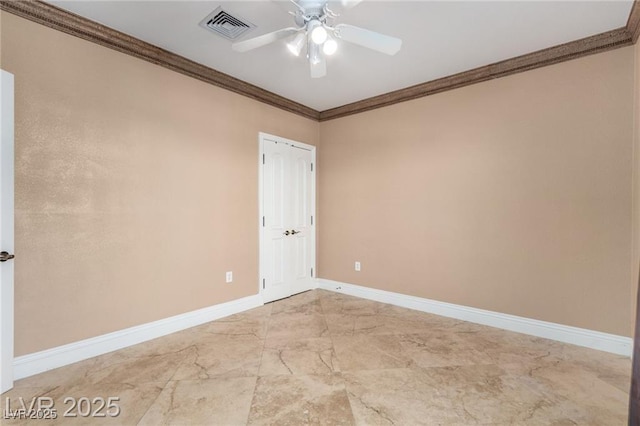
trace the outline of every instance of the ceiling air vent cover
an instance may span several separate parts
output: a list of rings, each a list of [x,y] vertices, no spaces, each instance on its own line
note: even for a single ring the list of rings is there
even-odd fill
[[[234,16],[221,8],[223,7],[218,7],[210,14],[206,18],[200,22],[200,26],[216,33],[227,39],[232,40],[236,39],[245,33],[255,28],[255,25],[246,20],[237,16]]]

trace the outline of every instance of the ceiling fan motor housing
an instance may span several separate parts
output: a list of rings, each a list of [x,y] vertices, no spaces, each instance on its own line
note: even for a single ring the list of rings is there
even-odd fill
[[[295,16],[295,20],[296,24],[300,27],[304,27],[309,22],[314,20],[318,20],[325,25],[327,17],[324,8],[305,8],[304,11],[299,9]]]

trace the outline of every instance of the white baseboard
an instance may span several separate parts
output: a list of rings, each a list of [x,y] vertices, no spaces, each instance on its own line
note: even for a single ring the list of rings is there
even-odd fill
[[[324,279],[317,279],[318,288],[332,291],[411,309],[489,326],[554,340],[608,352],[631,357],[633,348],[633,338],[621,336],[575,327],[511,315],[459,305],[412,296]]]
[[[239,299],[133,327],[65,345],[14,358],[13,366],[14,370],[14,379],[17,380],[93,357],[140,343],[244,311],[264,305],[260,295],[254,295]]]
[[[318,288],[412,309],[545,338],[631,357],[633,346],[632,338],[490,311],[355,285],[317,278]],[[262,297],[258,294],[137,326],[34,353],[14,358],[13,367],[15,381],[20,379],[160,337],[263,305]]]

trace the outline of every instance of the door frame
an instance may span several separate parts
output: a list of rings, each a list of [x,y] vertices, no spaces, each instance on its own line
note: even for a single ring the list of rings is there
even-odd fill
[[[0,239],[0,250],[14,253],[14,75],[0,69],[0,119],[1,123],[0,154],[1,191],[0,202],[2,235]],[[13,387],[14,331],[14,261],[10,260],[0,264],[0,273],[2,277],[0,288],[0,393],[7,391]]]
[[[263,293],[265,282],[264,283],[263,273],[265,269],[264,261],[263,244],[265,237],[265,229],[263,225],[264,209],[264,182],[263,178],[264,152],[264,144],[266,140],[275,141],[296,147],[307,149],[311,152],[314,173],[312,175],[311,180],[312,202],[311,209],[313,220],[311,226],[311,230],[312,262],[313,274],[311,278],[314,280],[317,275],[316,262],[316,253],[317,249],[316,244],[316,226],[317,222],[316,205],[316,177],[317,173],[316,150],[315,146],[296,141],[262,132],[259,132],[258,142],[259,144],[258,169],[258,192],[259,212],[257,220],[258,224],[259,246],[259,270],[258,285],[259,295],[264,299]]]

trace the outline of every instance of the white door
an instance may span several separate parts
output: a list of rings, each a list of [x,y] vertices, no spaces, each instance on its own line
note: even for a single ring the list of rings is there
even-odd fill
[[[0,69],[0,131],[1,135],[0,146],[0,393],[13,387],[13,310],[14,303],[13,268],[14,232],[14,114],[14,82],[13,75]]]
[[[273,136],[261,133],[260,138],[260,208],[260,278],[261,292],[265,303],[286,297],[314,288],[315,248],[315,227],[314,223],[315,209],[315,147]]]

